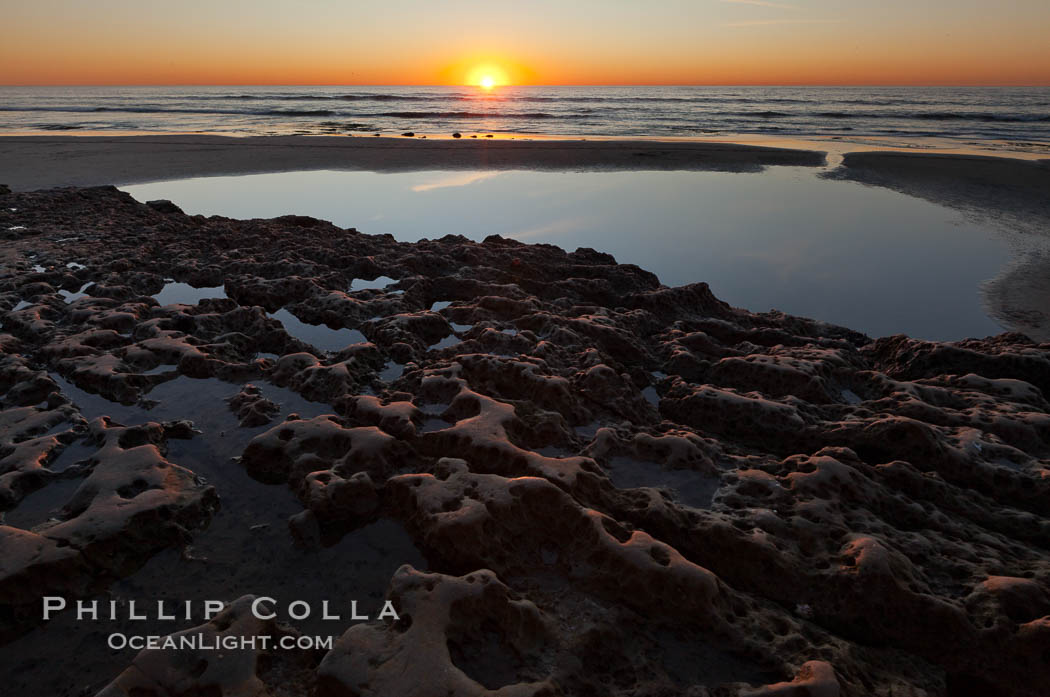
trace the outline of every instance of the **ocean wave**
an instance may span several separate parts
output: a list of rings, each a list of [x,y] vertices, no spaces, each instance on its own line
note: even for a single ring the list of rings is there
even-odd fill
[[[374,125],[368,123],[356,122],[324,121],[317,125],[321,127],[333,129],[339,129],[351,131],[373,131],[377,130]]]
[[[382,112],[368,115],[375,117],[410,119],[435,119],[440,120],[463,119],[575,119],[592,118],[592,114],[583,113],[561,114],[553,114],[545,112],[476,112],[466,111],[444,112],[410,111],[394,111],[392,112]]]
[[[273,110],[265,113],[265,115],[283,116],[331,116],[337,113],[333,111],[320,109],[322,110]]]
[[[734,116],[757,118],[810,118],[829,119],[888,120],[951,121],[967,121],[1013,123],[1027,123],[1050,122],[1050,115],[1036,114],[1001,114],[982,112],[858,112],[836,111],[807,112],[803,111],[788,113],[773,111],[763,111],[759,112],[736,112]]]
[[[236,99],[241,100],[276,101],[447,101],[452,95],[440,96],[401,95],[385,94],[347,94],[345,95],[241,95],[234,97],[216,96],[212,95],[196,97],[193,99],[212,100]]]
[[[197,114],[220,115],[265,116],[331,116],[336,115],[335,111],[322,109],[312,110],[279,109],[261,110],[213,109],[188,108],[126,107],[101,106],[89,107],[12,107],[0,106],[0,112],[39,112],[62,113],[127,113],[150,114]]]
[[[945,121],[962,120],[993,122],[1050,122],[1050,115],[1021,115],[978,113],[966,113],[934,112],[928,113],[922,112],[909,115],[908,118],[923,120],[941,120]]]
[[[876,112],[845,112],[825,111],[815,114],[820,118],[843,119],[861,119],[882,120],[886,119],[903,120],[938,121],[967,121],[1015,123],[1050,122],[1050,115],[1036,114],[1001,114],[982,112],[902,112],[898,113]]]
[[[633,96],[613,95],[605,96],[565,95],[553,96],[525,95],[503,92],[490,93],[472,92],[453,92],[437,95],[406,95],[382,93],[363,93],[338,95],[324,94],[300,95],[302,94],[180,95],[178,99],[193,101],[247,100],[252,101],[298,101],[429,102],[484,101],[535,103],[662,103],[707,104],[754,103],[769,104],[790,103],[805,104],[811,100],[791,98],[755,98],[716,96]]]
[[[592,117],[591,113],[577,113],[555,114],[547,112],[479,111],[405,111],[345,113],[329,109],[271,109],[253,110],[188,108],[124,107],[99,106],[83,108],[69,107],[42,107],[32,108],[10,107],[0,107],[0,111],[37,111],[67,113],[129,113],[152,114],[197,114],[220,115],[261,116],[341,116],[346,117],[365,116],[371,118],[379,117],[405,119],[437,119],[442,120],[459,119],[579,119]]]

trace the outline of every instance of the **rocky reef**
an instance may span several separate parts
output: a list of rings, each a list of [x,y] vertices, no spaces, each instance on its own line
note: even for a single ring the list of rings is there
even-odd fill
[[[111,187],[0,194],[0,321],[0,637],[6,683],[26,694],[419,696],[963,696],[1037,697],[1050,687],[1050,349],[1016,333],[944,344],[896,336],[874,340],[845,328],[779,313],[755,314],[723,304],[704,283],[668,289],[652,274],[596,251],[453,236],[407,244],[300,216],[246,221],[186,215],[169,202],[140,203]],[[103,629],[79,637],[39,618],[43,595],[119,600],[214,593],[231,604],[217,618],[178,630],[208,636],[298,635],[317,628],[258,619],[248,611],[252,596],[339,598],[348,592],[397,606],[399,617],[325,626],[337,639],[331,649],[107,652]],[[44,667],[60,659],[63,676]]]

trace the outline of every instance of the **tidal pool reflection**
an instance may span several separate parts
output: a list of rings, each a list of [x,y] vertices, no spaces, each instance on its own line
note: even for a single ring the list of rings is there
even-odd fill
[[[552,243],[569,250],[588,246],[654,272],[668,286],[706,280],[718,298],[753,311],[779,310],[848,326],[876,337],[898,333],[942,341],[1003,332],[983,308],[981,285],[997,276],[1012,259],[1010,233],[930,202],[851,182],[820,179],[812,169],[783,167],[754,174],[685,171],[549,172],[528,171],[388,173],[321,171],[206,178],[124,187],[139,200],[169,198],[189,213],[247,218],[303,213],[368,233],[390,233],[405,242],[457,233],[479,241],[492,233],[529,242]]]

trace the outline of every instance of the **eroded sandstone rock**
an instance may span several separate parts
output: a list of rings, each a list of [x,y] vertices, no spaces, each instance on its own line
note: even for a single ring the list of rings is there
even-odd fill
[[[408,245],[303,217],[248,221],[200,217],[138,203],[111,188],[7,194],[31,233],[6,245],[9,274],[0,280],[0,504],[9,512],[60,482],[80,482],[58,515],[24,529],[0,525],[0,597],[21,620],[46,588],[88,594],[95,581],[121,576],[161,549],[180,546],[209,518],[217,493],[166,452],[168,439],[193,435],[201,450],[225,453],[217,467],[244,468],[247,484],[293,499],[288,534],[313,555],[382,518],[400,520],[426,558],[429,569],[403,568],[392,578],[388,594],[406,607],[405,620],[354,625],[318,668],[296,668],[285,694],[327,694],[808,695],[1039,695],[1050,681],[1049,556],[1050,348],[1016,333],[951,343],[869,337],[810,319],[732,309],[701,283],[670,289],[647,272],[590,249],[571,252],[492,237],[479,244],[455,235]],[[107,689],[264,695],[276,685],[247,656],[198,676],[155,656],[142,658]],[[175,379],[225,384],[243,427],[222,433],[149,419],[152,395]],[[362,331],[367,340],[328,354],[292,335],[269,315],[285,307],[303,322]],[[168,279],[207,288],[224,287],[228,297],[161,306],[154,298]],[[264,392],[274,384],[320,404],[318,413],[275,417]],[[51,468],[64,451],[91,442],[92,454],[70,469]],[[391,287],[349,291],[353,278],[397,278]],[[233,611],[231,625],[209,631],[268,631]],[[237,516],[257,517],[248,498]],[[353,570],[332,568],[333,583]]]

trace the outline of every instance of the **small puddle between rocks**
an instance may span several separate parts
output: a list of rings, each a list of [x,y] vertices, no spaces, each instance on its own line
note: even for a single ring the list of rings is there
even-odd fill
[[[439,350],[462,343],[462,339],[454,334],[452,334],[427,347],[427,351],[432,351]]]
[[[143,375],[155,375],[179,370],[177,364],[161,364],[148,370],[137,373]]]
[[[52,481],[43,487],[25,496],[14,509],[7,511],[4,515],[4,524],[21,529],[28,530],[47,521],[58,513],[59,509],[67,503],[82,482],[84,478],[64,478]]]
[[[369,280],[353,278],[347,292],[356,292],[361,290],[374,289],[384,289],[389,286],[397,283],[399,279],[394,279],[387,276],[380,276],[375,279]]]
[[[73,292],[61,289],[57,292],[64,298],[66,304],[70,304],[82,298],[87,296],[86,290],[95,284],[92,282],[84,283],[79,290],[75,292]]]
[[[176,304],[196,305],[203,299],[228,299],[224,285],[215,287],[203,287],[197,288],[185,283],[177,282],[167,282],[161,291],[153,296],[161,306]]]
[[[404,365],[391,360],[386,362],[383,368],[379,373],[379,378],[386,382],[391,382],[400,378],[404,371]]]
[[[305,323],[285,308],[268,315],[280,321],[287,333],[292,336],[322,351],[329,352],[338,351],[352,344],[368,342],[366,336],[358,330],[344,328],[332,329],[324,325],[317,325]]]
[[[78,440],[65,447],[46,467],[54,472],[62,472],[81,461],[88,459],[97,451],[97,447],[82,440]]]
[[[651,386],[642,389],[642,394],[649,403],[655,407],[658,407],[660,402],[660,398],[655,388]]]

